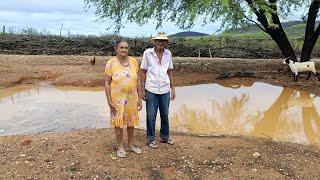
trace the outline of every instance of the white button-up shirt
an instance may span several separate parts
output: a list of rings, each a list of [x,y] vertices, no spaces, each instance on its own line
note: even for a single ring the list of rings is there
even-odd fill
[[[170,91],[170,80],[167,72],[169,68],[170,69],[173,69],[173,65],[171,52],[169,50],[165,49],[164,50],[163,56],[160,65],[160,62],[156,54],[155,49],[156,48],[150,48],[146,50],[145,49],[143,56],[143,57],[140,68],[146,70],[147,70],[146,78],[145,89],[155,94],[164,94]]]

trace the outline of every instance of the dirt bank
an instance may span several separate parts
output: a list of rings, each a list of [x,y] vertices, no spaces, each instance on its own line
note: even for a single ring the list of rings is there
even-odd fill
[[[284,71],[285,67],[280,59],[250,59],[212,58],[186,58],[176,57],[174,60],[174,79],[177,86],[192,85],[206,83],[218,83],[222,85],[227,83],[242,84],[249,84],[255,82],[264,82],[278,86],[289,87],[305,90],[315,94],[320,95],[320,83],[314,75],[308,80],[304,80],[305,75],[301,75],[298,82],[294,82],[288,71]],[[102,56],[96,57],[96,64],[92,66],[89,62],[92,56],[64,56],[20,55],[0,55],[0,88],[8,87],[21,84],[32,84],[44,81],[56,85],[89,86],[103,86],[104,82],[104,74],[103,74],[105,63],[108,57]],[[230,72],[230,77],[220,80],[216,79],[222,72]],[[237,75],[237,71],[243,74],[249,72],[254,74],[251,76],[245,77]],[[315,61],[319,71],[320,65],[320,59],[312,59]],[[136,57],[140,61],[141,57]]]
[[[21,136],[0,136],[0,179],[224,179],[316,179],[320,177],[320,147],[301,145],[289,143],[279,143],[264,139],[225,136],[213,137],[202,137],[179,134],[174,134],[173,138],[177,143],[173,146],[161,144],[158,150],[152,150],[145,146],[145,134],[143,130],[137,130],[136,144],[144,150],[142,155],[129,154],[126,159],[116,159],[113,148],[115,143],[112,129],[94,129],[92,130],[81,130],[63,133],[55,133]],[[320,96],[319,83],[314,75],[310,80],[305,80],[301,77],[298,82],[293,82],[292,78],[284,69],[281,60],[218,59],[174,58],[174,64],[175,68],[174,77],[177,86],[192,85],[206,83],[218,83],[222,85],[231,84],[248,86],[254,82],[264,82],[280,86],[292,87],[298,89],[302,89]],[[97,57],[96,64],[92,66],[89,62],[90,56],[38,56],[0,55],[0,87],[3,88],[23,84],[35,84],[43,81],[56,85],[91,86],[102,86],[104,82],[103,70],[107,57]],[[215,79],[223,72],[229,72],[230,76],[222,80]],[[319,68],[320,60],[315,60]]]
[[[100,55],[102,56],[113,55],[116,37],[74,37],[44,36],[13,35],[12,35],[3,35],[0,39],[0,54],[9,54],[32,55]],[[276,47],[270,49],[261,47],[261,46],[250,44],[250,41],[246,43],[249,46],[235,46],[233,43],[229,44],[221,45],[221,42],[216,42],[211,45],[190,45],[183,42],[175,41],[168,43],[168,48],[170,49],[174,56],[185,57],[207,57],[234,58],[278,58],[282,57],[280,50]],[[129,53],[136,56],[141,56],[146,48],[154,46],[148,38],[144,41],[132,38],[127,40],[131,49]],[[320,57],[319,49],[315,48],[312,54],[313,57]],[[295,53],[299,54],[301,53],[297,52]]]

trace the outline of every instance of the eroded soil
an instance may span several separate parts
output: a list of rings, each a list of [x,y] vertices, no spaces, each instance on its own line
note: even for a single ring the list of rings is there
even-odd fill
[[[173,133],[172,137],[175,141],[176,145],[159,144],[159,148],[155,150],[148,148],[145,144],[145,130],[136,130],[136,144],[144,150],[142,155],[129,154],[126,159],[117,159],[114,150],[115,142],[113,129],[94,129],[90,130],[80,130],[63,133],[53,133],[18,136],[0,136],[0,179],[316,179],[320,177],[320,146],[273,142],[267,139],[225,136],[211,137],[202,137]],[[264,82],[279,86],[292,87],[298,89],[302,89],[320,96],[319,82],[314,75],[308,81],[303,74],[296,83],[280,60],[224,59],[174,58],[174,81],[177,86],[181,86],[208,83],[216,83],[226,86],[230,84],[250,86],[254,82]],[[24,84],[36,84],[40,82],[46,82],[54,85],[91,86],[104,86],[104,66],[108,57],[97,57],[95,66],[88,62],[93,57],[85,56],[34,56],[0,55],[0,87],[4,88]],[[249,72],[254,74],[248,77],[228,77],[222,80],[215,79],[223,72],[230,72],[232,76],[240,74],[236,72]],[[315,60],[318,68],[320,61]]]

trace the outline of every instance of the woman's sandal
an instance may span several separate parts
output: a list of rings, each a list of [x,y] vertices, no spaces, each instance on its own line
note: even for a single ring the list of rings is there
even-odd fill
[[[160,140],[161,143],[165,143],[170,145],[174,145],[174,143],[170,138],[166,140]]]
[[[127,151],[123,150],[118,151],[120,150],[116,151],[117,156],[120,158],[126,158],[126,152]]]
[[[142,152],[140,148],[138,147],[134,147],[132,148],[127,150],[127,152],[132,152],[136,154],[142,154]]]
[[[159,148],[158,147],[155,142],[156,141],[148,141],[147,144],[150,148],[155,149]]]

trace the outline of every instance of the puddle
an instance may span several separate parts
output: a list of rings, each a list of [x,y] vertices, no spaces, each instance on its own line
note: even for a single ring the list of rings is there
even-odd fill
[[[271,139],[275,141],[293,142],[303,144],[320,144],[320,98],[304,91],[300,91],[289,88],[278,87],[263,83],[255,83],[251,85],[223,85],[214,84],[180,87],[176,88],[177,98],[170,105],[170,122],[171,130],[205,136],[226,134],[231,135],[238,135],[259,137]],[[0,90],[0,135],[23,134],[31,134],[47,132],[60,132],[84,128],[104,128],[109,127],[109,112],[103,88],[63,87],[51,87],[24,86]],[[139,128],[145,128],[145,108],[140,113],[140,123]],[[159,121],[157,123],[159,127]]]

